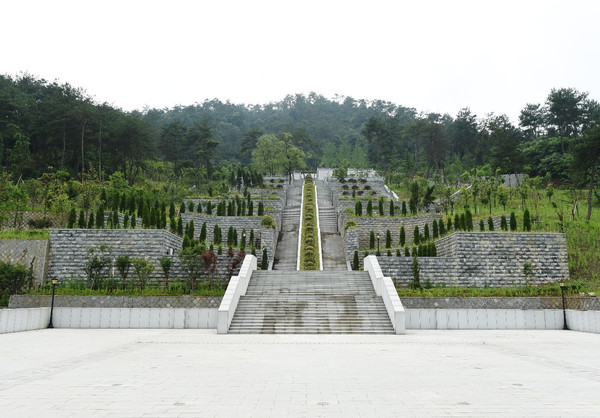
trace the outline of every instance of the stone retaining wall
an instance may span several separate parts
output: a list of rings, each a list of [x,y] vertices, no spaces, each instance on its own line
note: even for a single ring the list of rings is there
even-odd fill
[[[34,281],[35,285],[41,285],[44,281],[47,273],[48,263],[49,241],[46,239],[0,239],[0,260],[13,265],[19,264],[32,269]]]
[[[438,257],[419,257],[420,277],[421,285],[429,280],[432,285],[489,287],[510,287],[528,285],[538,285],[566,280],[569,276],[566,238],[564,234],[541,233],[499,233],[491,232],[473,233],[457,232],[437,241]],[[383,273],[393,278],[399,286],[407,286],[413,278],[412,267],[412,259],[408,257],[391,257],[383,256],[378,258]],[[525,276],[524,267],[526,263],[530,263],[532,272],[530,277]]]
[[[173,258],[170,276],[171,282],[177,279],[184,280],[186,274],[182,271],[177,254],[182,247],[182,239],[164,230],[137,229],[133,230],[114,229],[63,229],[50,231],[50,249],[48,279],[56,278],[62,281],[74,278],[85,278],[84,268],[88,255],[88,248],[98,249],[103,244],[111,248],[110,257],[114,260],[121,255],[146,258],[156,267],[149,278],[149,283],[162,283],[164,278],[159,259],[166,256]],[[224,254],[218,256],[217,267],[212,278],[220,280],[223,284],[227,284],[231,275],[238,273],[241,262],[230,273],[228,267],[232,260],[226,254],[227,248],[223,247]],[[120,278],[118,271],[114,267],[110,273],[111,277]],[[133,278],[135,274],[132,267],[128,277]],[[257,258],[262,261],[262,252],[257,252]],[[235,255],[240,250],[234,250]],[[267,239],[272,239],[270,234]]]
[[[54,306],[59,307],[90,308],[218,308],[223,297],[217,296],[78,296],[56,295]],[[32,308],[49,307],[51,303],[51,296],[45,295],[11,295],[9,303],[9,308]]]

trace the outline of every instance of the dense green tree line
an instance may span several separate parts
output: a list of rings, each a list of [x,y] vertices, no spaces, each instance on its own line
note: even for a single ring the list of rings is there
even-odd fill
[[[553,89],[543,104],[526,104],[521,112],[518,127],[505,116],[492,114],[480,118],[465,107],[455,116],[428,113],[382,101],[367,101],[344,97],[329,99],[314,93],[307,95],[289,95],[279,102],[262,105],[242,105],[216,100],[168,109],[146,109],[142,112],[126,112],[103,103],[97,103],[82,90],[70,86],[23,75],[18,77],[0,76],[0,165],[12,174],[14,180],[39,177],[51,166],[78,178],[92,165],[101,179],[118,170],[133,185],[141,172],[155,181],[185,179],[188,186],[202,187],[215,179],[220,189],[236,182],[240,168],[251,164],[264,174],[287,173],[295,169],[313,169],[318,166],[374,167],[386,173],[390,179],[410,178],[417,175],[457,184],[465,172],[486,174],[523,172],[532,176],[544,176],[563,182],[575,180],[580,185],[588,181],[593,165],[577,150],[586,141],[588,151],[593,150],[589,133],[600,118],[600,104],[574,89]],[[259,157],[265,147],[272,152],[268,159]],[[573,170],[573,166],[587,169]]]

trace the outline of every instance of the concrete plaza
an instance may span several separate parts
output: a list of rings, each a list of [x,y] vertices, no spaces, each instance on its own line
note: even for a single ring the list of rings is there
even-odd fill
[[[214,330],[99,330],[55,329],[0,335],[0,416],[81,417],[286,417],[336,416],[349,417],[456,415],[479,416],[600,416],[600,335],[566,331],[409,331],[404,336],[360,335],[217,335]]]

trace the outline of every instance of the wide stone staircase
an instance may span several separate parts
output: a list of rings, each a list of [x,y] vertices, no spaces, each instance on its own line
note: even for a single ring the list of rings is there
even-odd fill
[[[282,213],[282,224],[275,253],[273,270],[296,270],[297,266],[298,244],[298,234],[300,222],[300,218],[302,191],[302,183],[298,183],[290,186],[288,190],[288,196],[287,203]]]
[[[302,333],[306,334],[323,333],[371,333],[375,334],[394,333],[393,327],[381,298],[376,296],[371,280],[367,272],[345,271],[332,272],[306,271],[254,271],[245,296],[241,297],[229,329],[229,333]]]

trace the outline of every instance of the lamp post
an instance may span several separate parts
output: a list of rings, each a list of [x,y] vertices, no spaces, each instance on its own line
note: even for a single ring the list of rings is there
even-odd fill
[[[376,236],[377,240],[377,252],[381,251],[380,250],[380,235],[379,232]]]
[[[55,290],[57,283],[58,285],[58,281],[55,277],[51,280],[52,288],[51,308],[50,317],[50,319],[48,328],[54,328],[53,323],[53,312],[54,304]]]
[[[566,314],[565,300],[565,296],[564,292],[565,284],[564,282],[560,282],[559,284],[561,292],[562,303],[563,315],[564,324],[563,326],[563,330],[568,330]]]
[[[242,251],[245,250],[246,240],[246,232],[243,232],[242,235],[241,249]]]

